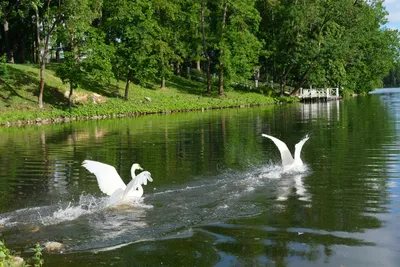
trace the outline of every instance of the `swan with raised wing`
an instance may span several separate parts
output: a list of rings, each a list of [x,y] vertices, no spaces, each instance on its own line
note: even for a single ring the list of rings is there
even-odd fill
[[[136,163],[132,165],[131,170],[132,180],[126,185],[123,181],[114,167],[110,165],[95,161],[89,160],[84,160],[81,165],[86,168],[90,172],[96,176],[99,187],[102,192],[110,196],[108,203],[111,204],[115,204],[119,202],[124,202],[130,199],[134,198],[138,198],[142,197],[144,191],[142,185],[147,185],[147,181],[153,182],[150,172],[144,171],[137,175],[134,173],[138,170],[143,170],[140,165]]]
[[[300,157],[302,148],[304,144],[309,138],[308,134],[299,142],[295,145],[294,159],[292,155],[287,146],[284,142],[272,136],[266,134],[262,134],[263,137],[266,137],[273,141],[276,146],[277,146],[279,150],[281,155],[282,165],[284,169],[284,171],[292,170],[294,168],[298,168],[303,166],[303,163]]]

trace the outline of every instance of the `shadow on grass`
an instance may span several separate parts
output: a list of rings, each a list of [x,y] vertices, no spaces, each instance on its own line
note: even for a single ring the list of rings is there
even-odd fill
[[[8,92],[8,96],[0,95],[0,96],[6,104],[11,104],[11,98],[14,97],[18,97],[27,101],[34,103],[35,101],[32,100],[21,95],[6,81],[0,81],[0,85],[3,84],[3,86],[2,86],[4,91]]]
[[[9,90],[14,90],[16,96],[22,98],[35,102],[33,99],[27,99],[31,96],[37,98],[39,93],[39,74],[40,66],[31,64],[30,66],[38,71],[26,70],[22,70],[11,67],[8,68],[10,85],[9,83]],[[45,80],[45,85],[43,93],[43,102],[56,108],[64,110],[70,108],[68,98],[56,87],[49,86]],[[114,98],[119,96],[117,88],[111,84],[105,85],[88,76],[79,87],[85,90],[110,98]],[[58,63],[49,63],[45,65],[47,70],[55,71],[61,65]],[[22,88],[25,92],[29,93],[28,98],[24,98],[21,94],[17,94]]]
[[[115,86],[109,85],[105,85],[97,81],[90,77],[87,77],[87,79],[83,80],[81,85],[80,86],[82,89],[96,93],[104,96],[111,97],[115,97]],[[61,63],[57,63],[53,62],[51,63],[47,63],[46,66],[46,70],[51,70],[55,72],[61,65]],[[28,74],[32,74],[35,79],[39,82],[39,78],[37,77],[37,73],[31,72],[27,72]],[[30,65],[33,67],[39,71],[39,65]],[[46,91],[46,86],[45,89]],[[52,88],[55,89],[57,88]]]
[[[97,94],[111,98],[116,97],[119,92],[117,92],[117,88],[111,84],[105,85],[93,79],[94,78],[87,77],[87,79],[83,80],[80,85],[80,88],[90,91]]]
[[[10,92],[9,96],[15,96],[28,101],[32,103],[36,103],[37,101],[22,95],[19,92],[23,86],[25,91],[37,98],[39,93],[39,80],[38,73],[31,71],[24,71],[14,68],[8,68],[8,73],[9,77],[4,84],[3,89]],[[56,88],[45,85],[43,95],[43,99],[44,103],[50,104],[54,107],[63,109],[68,107],[68,99],[60,92]]]
[[[214,79],[211,83],[212,87],[212,91],[211,95],[206,92],[207,80],[202,81],[190,80],[186,78],[174,75],[168,81],[168,83],[173,84],[179,91],[197,95],[207,96],[214,97],[219,97],[219,83],[218,79]],[[249,80],[247,83],[243,83],[231,84],[229,86],[225,86],[225,92],[230,91],[234,91],[241,94],[252,93],[257,93],[264,96],[270,94],[270,86],[260,82],[258,87],[255,87],[254,82]],[[270,95],[279,96],[279,91],[277,95],[273,90]]]
[[[176,89],[182,93],[186,93],[206,97],[219,97],[218,94],[218,88],[216,88],[213,84],[212,86],[212,90],[211,94],[210,94],[206,92],[207,87],[206,83],[199,82],[190,80],[179,76],[173,75],[167,81],[167,86],[168,88],[168,84],[173,85]]]
[[[140,86],[150,90],[158,90],[160,88],[159,83],[160,85],[160,81],[157,79],[153,79],[153,81],[149,82],[144,81],[140,82],[138,79],[134,78],[132,79],[132,83],[133,83],[137,85],[141,85]],[[126,81],[123,81],[123,83],[126,83]]]
[[[218,81],[212,82],[212,91],[210,95],[206,91],[207,86],[206,81],[202,82],[197,81],[193,81],[186,78],[173,75],[168,81],[169,84],[171,84],[179,90],[179,91],[195,95],[200,95],[204,97],[222,97],[219,94]],[[225,86],[225,92],[230,91],[234,91],[241,94],[252,93],[257,93],[261,95],[268,93],[268,88],[264,87],[253,88],[237,85],[231,85],[230,88]]]

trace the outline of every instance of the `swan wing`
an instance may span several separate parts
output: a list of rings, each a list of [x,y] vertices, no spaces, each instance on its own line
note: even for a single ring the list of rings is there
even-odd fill
[[[86,168],[87,170],[95,175],[97,179],[100,190],[104,193],[110,196],[117,190],[120,189],[125,190],[126,186],[119,175],[114,167],[110,165],[95,161],[90,160],[86,160],[82,162],[82,166]]]
[[[294,160],[286,144],[280,140],[272,136],[266,134],[262,134],[262,136],[271,139],[278,148],[280,152],[281,155],[282,165],[285,166],[292,164],[294,161]]]
[[[148,181],[152,182],[153,180],[151,176],[151,173],[147,171],[143,171],[132,179],[128,184],[125,189],[124,193],[122,197],[123,198],[132,190],[136,190],[136,188],[140,185],[147,185],[147,181]]]
[[[111,206],[111,205],[115,205],[116,204],[120,202],[118,201],[121,201],[124,191],[124,190],[120,188],[118,189],[108,198],[107,203],[107,204]]]
[[[295,145],[295,159],[297,156],[300,161],[300,156],[302,148],[305,143],[309,138],[309,137],[307,134],[304,138]]]

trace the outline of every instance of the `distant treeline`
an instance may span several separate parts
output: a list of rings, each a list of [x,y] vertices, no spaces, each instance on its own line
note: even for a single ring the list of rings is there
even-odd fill
[[[384,78],[384,87],[400,87],[400,62],[396,62],[395,66],[394,67],[390,72],[388,76]]]
[[[282,94],[289,87],[293,95],[302,87],[338,87],[358,92],[365,92],[382,85],[382,80],[395,65],[399,49],[399,31],[386,28],[387,14],[380,0],[10,0],[1,2],[0,18],[3,24],[0,48],[9,63],[38,63],[41,67],[41,80],[39,88],[39,105],[42,106],[45,64],[51,59],[60,63],[57,75],[64,81],[70,84],[70,97],[77,86],[89,76],[100,82],[109,82],[112,77],[126,82],[126,98],[130,82],[143,83],[147,80],[159,78],[161,87],[165,87],[165,80],[174,72],[178,75],[188,75],[190,68],[203,77],[208,93],[212,90],[212,77],[218,81],[219,94],[223,94],[226,88],[234,89],[234,84],[258,78],[264,84],[280,84]]]

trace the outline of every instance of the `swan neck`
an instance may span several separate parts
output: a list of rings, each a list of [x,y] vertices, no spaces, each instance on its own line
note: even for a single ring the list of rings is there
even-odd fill
[[[296,145],[294,156],[294,163],[299,164],[299,163],[301,164],[302,162],[301,157],[300,159],[301,151],[301,147],[299,150]]]
[[[131,169],[131,173],[132,179],[136,177],[136,173],[135,175],[137,168],[133,167]]]
[[[141,197],[143,195],[144,191],[142,186],[140,185],[139,184],[137,188],[138,196]]]

